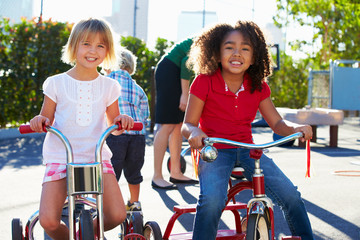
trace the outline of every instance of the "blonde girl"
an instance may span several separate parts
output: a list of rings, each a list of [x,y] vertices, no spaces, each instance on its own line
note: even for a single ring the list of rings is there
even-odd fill
[[[120,94],[120,85],[116,81],[101,75],[97,70],[98,66],[109,68],[116,64],[113,35],[111,30],[107,23],[102,20],[94,19],[87,19],[79,22],[74,26],[63,52],[62,60],[74,66],[65,73],[58,74],[47,78],[43,85],[44,99],[40,114],[31,119],[30,126],[35,132],[42,132],[42,125],[53,126],[61,131],[69,140],[74,150],[74,163],[86,163],[94,161],[96,143],[105,129],[116,121],[121,121],[122,127],[128,130],[133,126],[133,118],[120,114],[118,104],[118,98]],[[52,239],[68,239],[69,233],[67,226],[61,220],[62,208],[67,195],[66,180],[66,154],[61,142],[52,133],[47,133],[43,146],[43,160],[46,165],[45,175],[43,181],[39,213],[41,226]],[[104,193],[103,198],[105,231],[113,228],[123,222],[126,216],[125,205],[110,161],[112,153],[105,143],[102,152],[103,167]],[[118,131],[114,134],[120,134],[124,131]]]

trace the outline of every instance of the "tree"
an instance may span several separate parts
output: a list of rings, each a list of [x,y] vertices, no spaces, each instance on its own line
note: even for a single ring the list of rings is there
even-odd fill
[[[167,49],[173,45],[173,42],[158,37],[155,48],[155,52],[148,49],[145,42],[135,37],[129,36],[127,37],[121,37],[120,42],[121,46],[125,47],[133,53],[137,58],[137,66],[136,71],[133,77],[137,81],[139,85],[141,85],[148,96],[149,100],[151,100],[151,94],[150,96],[151,88],[151,82],[153,71],[153,69]]]
[[[0,20],[0,85],[1,89],[0,94],[0,128],[4,127],[8,125],[14,126],[27,121],[37,114],[39,114],[43,99],[42,84],[46,78],[51,75],[66,71],[70,67],[60,60],[62,46],[66,44],[72,25],[66,23],[54,22],[50,20],[38,22],[34,19],[30,20],[22,19],[20,23],[10,24],[10,19],[4,18]]]
[[[307,79],[308,73],[306,69],[308,69],[310,63],[309,59],[299,60],[296,62],[293,61],[292,57],[285,54],[285,52],[281,51],[280,56],[280,70],[274,72],[272,76],[269,77],[268,82],[272,92],[271,94],[273,103],[277,107],[285,107],[298,109],[299,108],[303,108],[307,103],[307,97],[308,83]]]
[[[360,4],[358,0],[277,0],[277,7],[278,11],[274,19],[275,24],[280,27],[287,26],[292,22],[298,23],[302,26],[307,25],[316,29],[311,43],[296,41],[293,45],[294,49],[300,50],[304,44],[313,44],[320,39],[321,44],[320,51],[312,55],[321,68],[327,67],[330,59],[360,59]]]

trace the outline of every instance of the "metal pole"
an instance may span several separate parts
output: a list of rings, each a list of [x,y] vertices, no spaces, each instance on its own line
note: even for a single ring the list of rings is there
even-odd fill
[[[137,0],[134,0],[134,12],[133,27],[133,37],[136,37],[136,17],[137,13],[136,15],[137,9]]]
[[[255,9],[254,10],[255,6],[255,0],[253,0],[252,13],[252,18],[254,22],[255,18],[254,20],[255,13],[254,15]]]
[[[310,108],[312,104],[312,98],[313,98],[312,94],[313,86],[313,72],[311,68],[309,70],[308,85],[308,104],[307,104]]]
[[[41,7],[40,11],[39,22],[42,22],[43,8],[43,0],[41,0]]]
[[[203,3],[203,22],[202,26],[204,29],[205,25],[205,15],[206,13],[205,8],[205,4],[206,0],[204,0]]]

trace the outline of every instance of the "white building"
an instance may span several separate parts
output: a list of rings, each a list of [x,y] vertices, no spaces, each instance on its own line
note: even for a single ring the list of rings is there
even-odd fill
[[[111,25],[115,32],[123,36],[133,36],[142,40],[147,41],[148,27],[148,8],[149,0],[112,0],[112,13],[110,17],[105,18]]]
[[[211,12],[205,11],[207,12],[199,11],[182,11],[178,18],[177,37],[177,41],[180,41],[186,38],[196,35],[201,32],[201,30],[205,27],[209,25],[214,24],[218,21],[218,18],[216,12]]]
[[[12,22],[20,22],[21,18],[24,17],[30,20],[33,16],[33,0],[1,0],[0,3],[0,18],[5,17],[10,18]]]

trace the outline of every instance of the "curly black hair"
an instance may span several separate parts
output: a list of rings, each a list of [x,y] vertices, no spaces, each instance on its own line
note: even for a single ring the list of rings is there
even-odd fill
[[[250,76],[252,81],[251,86],[251,92],[257,90],[261,90],[262,83],[267,77],[271,75],[271,59],[264,35],[258,25],[251,21],[237,21],[235,25],[233,26],[229,24],[218,24],[206,30],[195,39],[190,51],[187,64],[192,67],[196,74],[203,74],[210,75],[214,74],[219,67],[221,68],[221,64],[219,63],[220,55],[220,48],[223,41],[228,34],[234,31],[239,31],[244,37],[248,39],[252,45],[254,57],[254,63],[248,68],[247,72]]]

